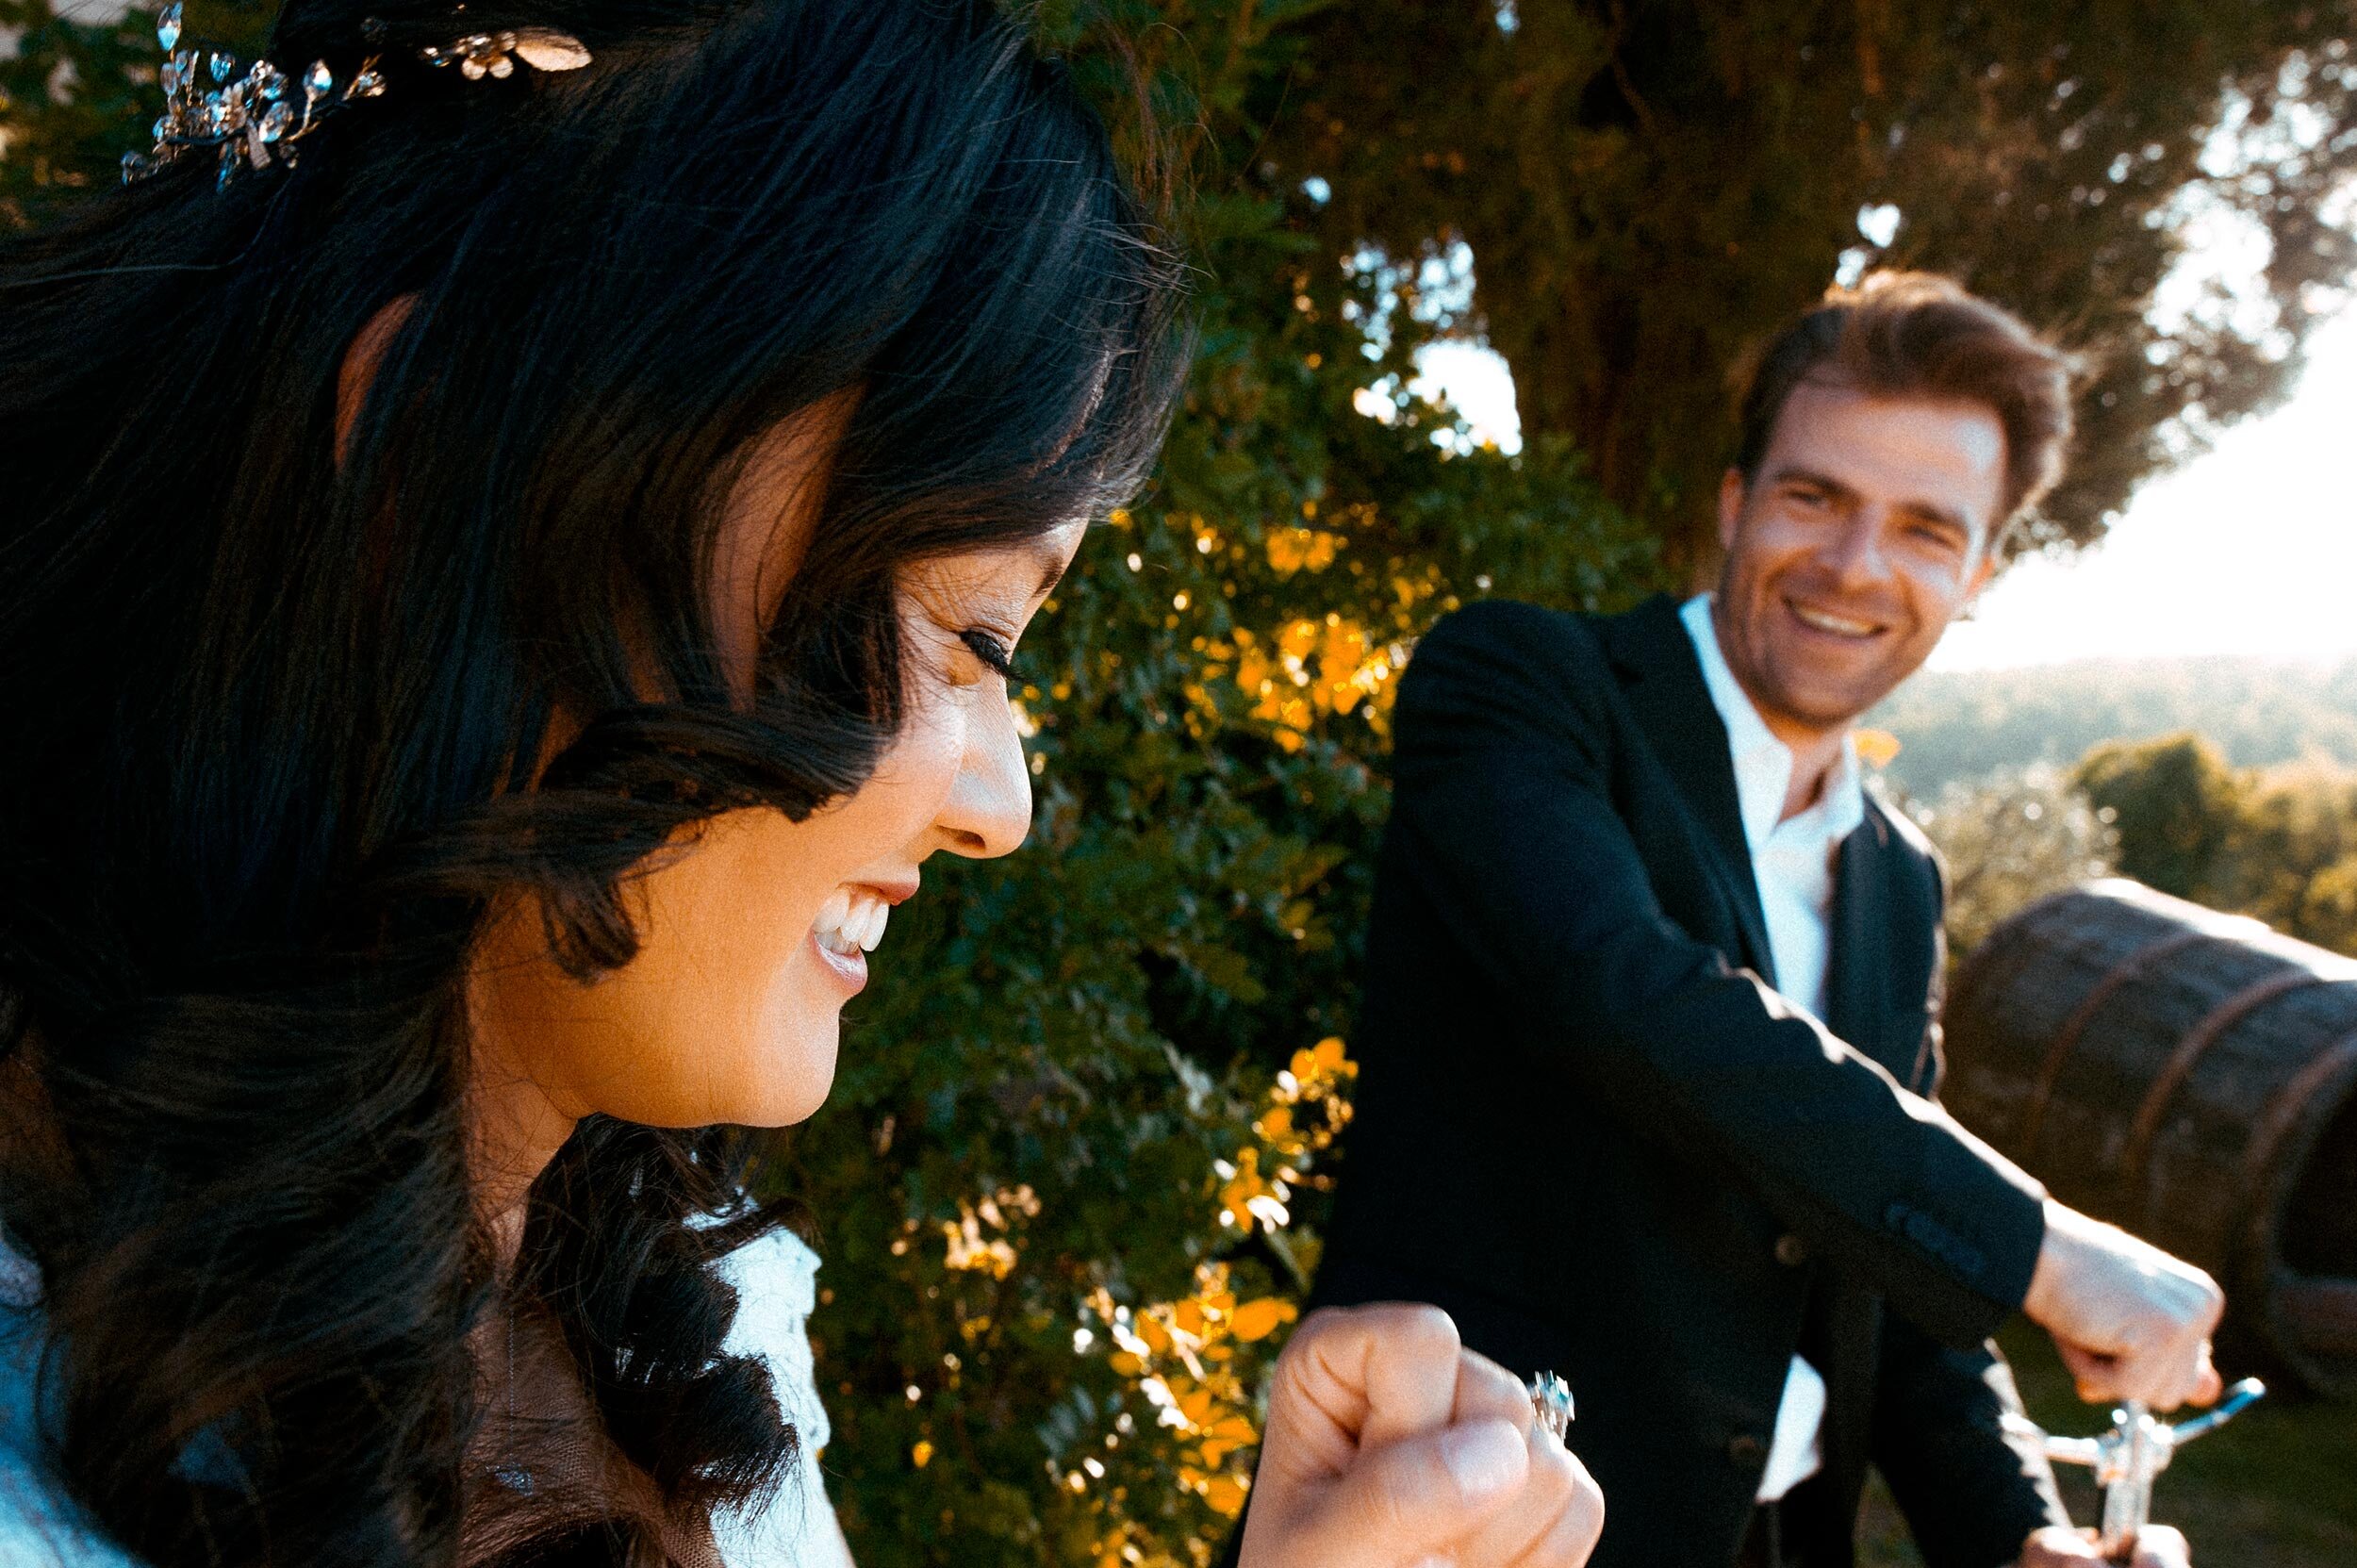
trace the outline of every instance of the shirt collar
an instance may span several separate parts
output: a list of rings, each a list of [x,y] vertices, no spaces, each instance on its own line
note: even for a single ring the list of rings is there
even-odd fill
[[[1707,692],[1726,732],[1747,844],[1756,854],[1779,827],[1794,765],[1793,751],[1771,731],[1725,659],[1711,615],[1715,596],[1706,592],[1689,599],[1680,608],[1680,619],[1695,649]],[[1845,735],[1832,773],[1827,779],[1817,802],[1792,821],[1819,826],[1829,841],[1844,837],[1864,820],[1861,772],[1853,741]]]

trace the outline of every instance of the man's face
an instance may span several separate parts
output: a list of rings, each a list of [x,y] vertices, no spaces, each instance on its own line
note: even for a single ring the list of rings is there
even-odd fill
[[[1916,670],[1989,575],[2006,459],[2004,432],[1994,411],[1976,404],[1872,397],[1839,386],[1804,383],[1788,399],[1753,480],[1731,469],[1722,482],[1719,533],[1727,556],[1719,586],[1717,626],[1730,666],[1773,731],[1788,739],[1844,727]]]

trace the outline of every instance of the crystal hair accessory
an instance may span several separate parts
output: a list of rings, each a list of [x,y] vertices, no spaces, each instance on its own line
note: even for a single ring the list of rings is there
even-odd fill
[[[296,163],[299,142],[328,116],[351,103],[382,95],[387,86],[381,68],[386,27],[373,18],[362,25],[369,51],[357,74],[339,84],[323,60],[315,60],[296,82],[268,59],[255,60],[240,78],[238,59],[223,51],[207,53],[200,80],[197,50],[180,47],[184,8],[176,0],[159,14],[156,34],[165,58],[161,72],[166,112],[154,123],[155,146],[150,153],[126,152],[121,163],[126,185],[192,154],[214,150],[219,159],[218,186],[225,187],[242,172]],[[418,58],[434,67],[458,66],[467,80],[512,75],[517,60],[547,74],[575,70],[591,64],[592,56],[577,40],[554,30],[536,27],[472,34],[419,50]]]

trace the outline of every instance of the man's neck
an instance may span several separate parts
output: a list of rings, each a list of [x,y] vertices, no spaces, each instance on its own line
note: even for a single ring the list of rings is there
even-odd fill
[[[1714,598],[1711,604],[1711,629],[1727,668],[1771,734],[1792,752],[1793,767],[1779,821],[1788,820],[1808,810],[1821,798],[1824,788],[1838,769],[1853,726],[1848,720],[1829,727],[1802,721],[1763,701],[1735,659],[1725,657],[1729,640],[1722,624],[1722,602]]]
[[[1832,730],[1800,729],[1779,724],[1775,718],[1762,715],[1770,729],[1793,752],[1793,769],[1779,820],[1788,820],[1810,809],[1822,798],[1825,788],[1838,771],[1851,732],[1847,725]]]

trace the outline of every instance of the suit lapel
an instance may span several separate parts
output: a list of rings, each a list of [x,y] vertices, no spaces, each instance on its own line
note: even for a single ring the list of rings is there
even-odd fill
[[[1651,745],[1701,828],[1712,871],[1729,900],[1742,945],[1741,961],[1773,986],[1775,974],[1727,739],[1674,601],[1661,595],[1601,625],[1607,652],[1627,684],[1633,710]]]
[[[1878,1061],[1904,1080],[1910,1066],[1886,1059],[1891,1043],[1892,902],[1888,885],[1888,825],[1871,800],[1864,821],[1842,843],[1838,857],[1827,984],[1827,1024],[1836,1035]]]

